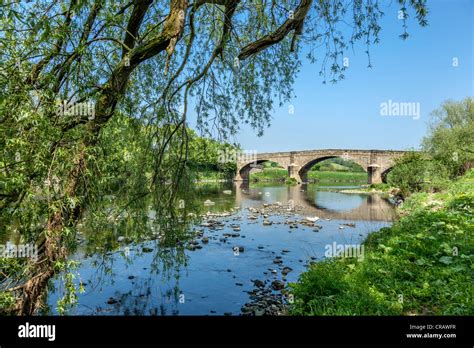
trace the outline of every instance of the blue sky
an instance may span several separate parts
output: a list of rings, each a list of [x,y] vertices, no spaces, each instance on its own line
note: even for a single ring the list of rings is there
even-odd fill
[[[304,61],[294,87],[297,98],[290,103],[294,106],[294,114],[289,114],[289,104],[274,110],[272,123],[262,137],[257,137],[255,131],[244,127],[235,139],[244,149],[265,152],[333,148],[366,149],[396,149],[401,150],[418,147],[422,138],[426,133],[429,114],[446,99],[459,100],[467,96],[473,96],[473,62],[474,0],[428,0],[429,13],[427,27],[422,28],[413,19],[409,21],[409,39],[404,41],[398,37],[402,32],[402,23],[397,17],[396,1],[386,12],[381,22],[380,44],[371,46],[372,68],[367,68],[368,62],[364,47],[359,45],[355,50],[347,53],[350,65],[345,74],[346,79],[335,84],[322,84],[322,78],[318,75],[321,66]],[[380,116],[380,104],[389,101],[420,103],[420,119],[407,116]],[[458,59],[459,67],[453,67],[453,57]]]

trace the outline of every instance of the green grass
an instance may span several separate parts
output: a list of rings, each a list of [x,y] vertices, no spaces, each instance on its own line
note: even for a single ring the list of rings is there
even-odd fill
[[[203,171],[195,172],[196,178],[196,180],[201,181],[211,181],[228,180],[232,180],[233,176],[226,173],[210,170],[206,171]]]
[[[387,192],[394,188],[385,183],[379,183],[377,184],[371,184],[368,186],[368,190],[374,190],[386,192]]]
[[[252,173],[250,175],[250,180],[253,181],[285,181],[288,177],[288,171],[284,169],[280,168],[274,168],[268,167],[263,169],[263,171]]]
[[[348,182],[367,183],[367,173],[363,172],[356,172],[322,171],[308,171],[308,180],[312,181],[321,182]],[[287,170],[280,168],[265,168],[263,171],[250,174],[250,181],[281,181],[283,182],[287,180],[288,174]]]
[[[367,183],[367,173],[363,172],[339,172],[333,171],[335,172],[327,171],[309,171],[308,174],[308,180],[315,180],[319,182],[340,182],[338,181],[346,182],[350,182],[348,181],[354,182]]]
[[[298,282],[290,285],[295,301],[291,309],[292,315],[410,315],[415,314],[438,315],[474,315],[473,297],[474,225],[474,170],[466,176],[453,184],[447,191],[435,194],[419,193],[411,195],[400,210],[401,218],[390,227],[371,234],[365,242],[365,252],[363,261],[349,258],[333,258],[312,265],[309,270],[302,274]]]
[[[297,185],[298,183],[296,179],[294,178],[287,178],[285,182],[286,185]]]
[[[351,170],[347,167],[343,165],[336,163],[325,163],[319,167],[319,170],[324,171],[349,171]],[[312,170],[317,170],[315,165]]]

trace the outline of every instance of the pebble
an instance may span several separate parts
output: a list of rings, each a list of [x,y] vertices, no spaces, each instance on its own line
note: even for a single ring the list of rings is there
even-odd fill
[[[114,304],[118,303],[118,301],[112,297],[110,297],[107,302],[107,304]]]
[[[284,282],[283,282],[279,280],[274,280],[271,284],[272,289],[275,290],[280,290],[284,288],[285,286]]]

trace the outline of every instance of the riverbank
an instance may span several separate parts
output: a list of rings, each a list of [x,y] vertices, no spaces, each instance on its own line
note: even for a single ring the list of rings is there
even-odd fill
[[[313,182],[350,182],[364,184],[367,182],[367,173],[363,172],[354,172],[332,171],[308,171],[308,181]],[[259,172],[251,173],[250,177],[250,181],[270,181],[285,182],[288,178],[288,171],[284,169],[280,168],[266,168]]]
[[[346,193],[351,194],[364,194],[369,195],[374,194],[378,194],[384,197],[393,197],[399,195],[399,189],[391,186],[385,183],[379,184],[372,184],[368,185],[366,184],[362,185],[358,188],[329,188],[329,190],[336,192]]]
[[[362,185],[367,183],[367,173],[363,172],[324,171],[310,171],[307,178],[310,183],[351,183],[357,185]],[[259,172],[251,173],[250,182],[270,182],[268,183],[276,182],[283,183],[288,181],[288,171],[281,168],[266,168]],[[195,183],[216,183],[229,182],[233,181],[233,177],[226,173],[215,171],[201,171],[196,173]],[[371,187],[367,189],[363,188],[353,193],[374,193],[383,192],[382,187]]]
[[[313,265],[299,277],[298,282],[291,284],[290,289],[295,301],[290,308],[290,314],[296,315],[474,315],[472,286],[473,282],[472,269],[474,249],[474,228],[472,224],[474,213],[474,171],[472,171],[452,184],[446,191],[432,194],[426,193],[417,193],[409,197],[398,210],[400,217],[392,226],[370,234],[364,243],[365,253],[363,260],[346,257],[328,259]]]

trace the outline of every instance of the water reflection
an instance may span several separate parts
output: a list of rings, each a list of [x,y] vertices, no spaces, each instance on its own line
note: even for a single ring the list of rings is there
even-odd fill
[[[284,202],[291,200],[297,205],[303,206],[307,209],[308,213],[324,218],[333,218],[353,220],[386,221],[391,221],[393,218],[393,207],[389,200],[379,195],[349,194],[338,192],[326,191],[335,187],[324,187],[323,191],[320,186],[308,184],[304,185],[284,186],[252,186],[247,183],[241,183],[236,191],[236,203],[243,207],[252,206],[256,202],[269,203],[277,201]]]
[[[323,259],[326,245],[334,243],[349,244],[361,243],[369,233],[389,224],[392,217],[392,207],[386,199],[376,195],[361,195],[327,191],[316,185],[285,186],[279,185],[256,186],[230,183],[223,185],[203,185],[197,187],[199,205],[208,200],[215,204],[204,207],[210,212],[237,211],[233,215],[218,219],[225,224],[222,228],[210,228],[197,225],[193,227],[195,238],[199,248],[190,251],[180,246],[164,246],[157,240],[123,243],[113,250],[105,250],[101,243],[92,248],[93,242],[102,243],[104,239],[96,237],[101,231],[95,231],[95,238],[86,235],[73,258],[81,262],[76,281],[85,284],[85,292],[79,295],[78,305],[68,314],[105,315],[205,315],[239,314],[243,304],[249,301],[248,291],[253,289],[252,279],[268,280],[282,279],[281,267],[290,267],[294,270],[286,276],[286,281],[296,281],[299,274],[305,270],[308,263]],[[292,199],[295,205],[305,207],[301,215],[271,215],[272,226],[263,226],[263,216],[249,220],[249,213],[245,208],[278,202],[285,204]],[[291,229],[284,223],[286,219],[304,219],[307,216],[319,216],[320,231],[300,225],[298,229]],[[49,293],[48,301],[53,314],[56,301],[61,293],[59,286],[60,282],[56,280],[57,289]],[[243,249],[237,256],[232,249],[237,245]],[[353,223],[355,227],[339,228],[343,223]],[[282,264],[277,266],[273,261],[277,257],[281,258]],[[231,225],[239,225],[241,230],[237,234]]]

